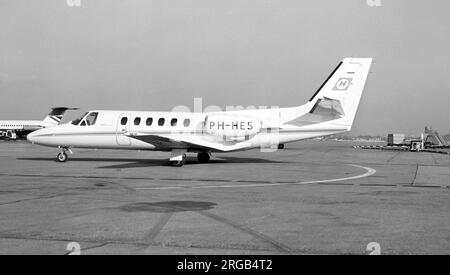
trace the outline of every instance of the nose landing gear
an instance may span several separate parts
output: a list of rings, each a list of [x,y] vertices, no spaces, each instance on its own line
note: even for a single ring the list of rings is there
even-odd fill
[[[57,157],[57,162],[61,162],[62,163],[67,161],[68,157],[66,153],[64,152],[62,152],[58,154]]]
[[[68,160],[68,156],[66,152],[69,151],[72,155],[72,151],[68,148],[61,148],[60,147],[61,151],[57,156],[56,161],[62,163],[66,162]]]

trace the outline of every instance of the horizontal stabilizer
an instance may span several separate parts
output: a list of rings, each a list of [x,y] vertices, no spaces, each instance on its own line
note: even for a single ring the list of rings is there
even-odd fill
[[[345,115],[344,111],[341,104],[339,100],[329,99],[331,98],[324,97],[323,99],[319,99],[309,113],[318,115],[336,117]]]

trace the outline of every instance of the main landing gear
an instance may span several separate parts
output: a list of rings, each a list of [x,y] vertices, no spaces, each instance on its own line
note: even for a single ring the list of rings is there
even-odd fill
[[[211,156],[210,153],[206,152],[200,152],[199,154],[198,152],[197,158],[200,163],[205,163],[209,162]]]
[[[171,157],[169,161],[170,165],[174,166],[175,167],[182,167],[185,163],[187,158],[186,155],[187,150],[173,150],[172,153]]]
[[[185,164],[186,160],[186,154],[184,154],[180,156],[179,159],[175,160],[171,160],[173,159],[171,157],[170,164],[174,167],[181,167]]]
[[[69,151],[72,155],[72,151],[68,148],[61,148],[60,147],[61,151],[57,156],[56,161],[62,163],[66,162],[68,160],[68,156],[66,152]]]
[[[186,162],[187,157],[186,156],[186,150],[174,150],[169,161],[170,165],[174,166],[175,167],[182,167]],[[200,163],[207,163],[210,159],[211,156],[209,152],[202,152],[198,153],[197,158]]]

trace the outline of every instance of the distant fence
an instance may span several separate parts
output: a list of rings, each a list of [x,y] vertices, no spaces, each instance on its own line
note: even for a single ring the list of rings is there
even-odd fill
[[[412,149],[408,146],[353,146],[353,148],[358,149],[365,149],[376,150],[395,151],[403,151],[420,152],[435,153],[439,154],[450,155],[450,151],[442,151],[434,149],[427,149],[416,151],[418,150],[410,150]]]

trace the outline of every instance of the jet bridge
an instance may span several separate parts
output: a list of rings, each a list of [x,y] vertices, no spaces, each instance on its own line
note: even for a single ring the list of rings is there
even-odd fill
[[[425,140],[424,138],[425,144],[426,146],[437,147],[445,147],[450,146],[450,144],[439,134],[437,130],[432,129],[432,127],[425,127]]]

